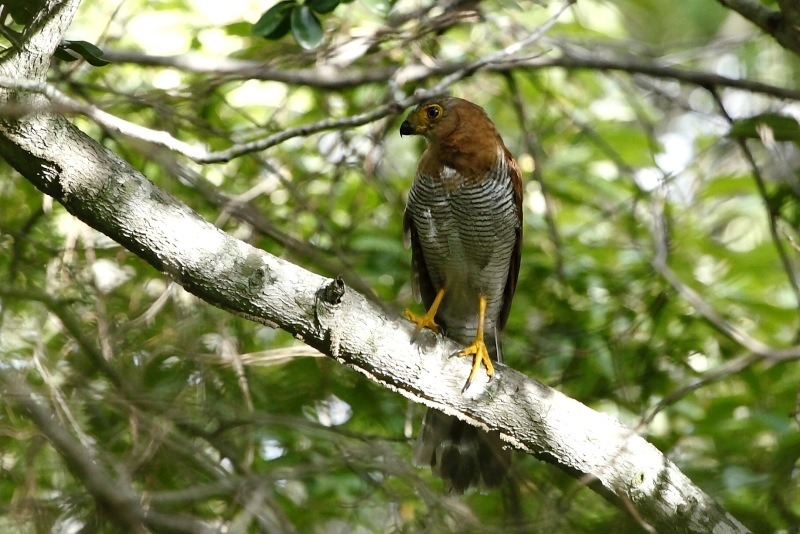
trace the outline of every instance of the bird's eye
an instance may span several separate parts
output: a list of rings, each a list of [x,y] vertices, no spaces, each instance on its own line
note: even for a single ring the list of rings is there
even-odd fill
[[[440,113],[440,108],[437,106],[432,106],[428,108],[427,107],[426,113],[428,118],[430,119],[434,119],[438,117]]]

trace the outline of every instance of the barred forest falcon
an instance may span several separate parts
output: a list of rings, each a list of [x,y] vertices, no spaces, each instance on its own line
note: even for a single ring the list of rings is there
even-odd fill
[[[459,356],[473,356],[473,366],[464,389],[468,387],[484,364],[490,379],[493,373],[492,360],[502,362],[501,333],[507,321],[519,273],[522,231],[522,186],[520,170],[489,117],[481,107],[460,98],[444,97],[423,103],[411,112],[400,128],[401,135],[422,135],[429,144],[418,165],[403,218],[404,242],[412,250],[412,286],[415,299],[425,305],[427,312],[420,318],[407,309],[404,315],[417,324],[417,331],[427,327],[465,345]],[[488,433],[435,410],[428,409],[415,445],[414,461],[417,466],[430,465],[434,474],[441,476],[450,491],[460,494],[473,485],[489,489],[499,487],[508,471],[511,455],[496,432]]]

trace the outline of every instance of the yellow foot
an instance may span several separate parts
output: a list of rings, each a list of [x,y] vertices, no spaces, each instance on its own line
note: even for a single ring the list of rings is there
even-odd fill
[[[475,340],[471,345],[459,353],[458,356],[465,356],[474,355],[472,368],[468,379],[462,390],[462,393],[468,389],[480,368],[481,363],[485,363],[487,375],[488,375],[491,381],[494,371],[492,363],[488,353],[488,350],[481,336],[480,338]]]
[[[432,308],[433,313],[429,312],[420,317],[416,316],[409,308],[404,311],[404,316],[416,324],[416,331],[420,332],[423,328],[427,327],[438,334],[439,332],[439,328],[434,319],[436,310]]]

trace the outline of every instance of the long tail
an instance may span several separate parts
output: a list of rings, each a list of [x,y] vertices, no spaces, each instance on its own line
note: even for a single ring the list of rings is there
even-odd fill
[[[470,487],[480,487],[487,490],[496,489],[501,485],[508,471],[511,461],[511,449],[503,449],[503,443],[498,433],[494,432],[488,433],[436,410],[428,409],[422,428],[415,444],[414,457],[414,464],[418,466],[430,466],[433,473],[443,479],[448,490],[461,495]]]
[[[498,488],[502,484],[511,464],[511,448],[504,449],[504,443],[497,432],[486,432],[436,410],[429,409],[426,414],[415,444],[413,459],[415,465],[421,467],[430,466],[434,475],[441,477],[449,491],[459,494],[474,486],[487,490]],[[499,333],[493,328],[484,338],[492,360],[502,361],[502,352]]]

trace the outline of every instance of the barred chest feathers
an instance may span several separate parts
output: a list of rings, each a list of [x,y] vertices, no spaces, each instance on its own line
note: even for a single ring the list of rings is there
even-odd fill
[[[509,271],[511,255],[515,245],[516,231],[520,224],[514,199],[513,185],[509,175],[509,164],[504,151],[498,151],[496,161],[487,174],[479,179],[467,179],[454,169],[444,165],[438,173],[418,173],[410,190],[407,208],[414,222],[433,286],[437,288],[444,287],[447,295],[438,311],[446,320],[450,334],[463,333],[465,338],[474,334],[477,327],[476,304],[479,295],[487,298],[486,327],[489,331],[496,321],[502,305],[502,297]]]

